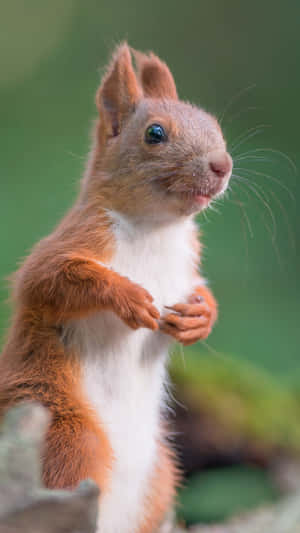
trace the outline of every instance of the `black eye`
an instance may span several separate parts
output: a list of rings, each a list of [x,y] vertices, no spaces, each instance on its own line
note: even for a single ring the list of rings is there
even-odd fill
[[[149,144],[157,144],[163,142],[167,140],[167,136],[163,127],[159,124],[152,124],[146,129],[145,136],[145,142]]]

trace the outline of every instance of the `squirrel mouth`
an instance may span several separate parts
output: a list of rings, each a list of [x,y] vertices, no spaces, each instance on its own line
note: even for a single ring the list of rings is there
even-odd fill
[[[220,182],[218,184],[209,186],[204,188],[193,188],[187,193],[190,198],[197,204],[201,207],[207,207],[209,203],[223,192],[224,188],[224,183]]]
[[[212,193],[202,192],[198,190],[192,189],[191,190],[185,189],[186,190],[176,191],[172,191],[173,195],[175,192],[175,195],[181,197],[181,200],[185,202],[192,203],[195,207],[196,205],[199,210],[206,208],[215,195]]]
[[[193,189],[184,193],[184,197],[188,202],[193,204],[199,211],[208,207],[211,201],[217,197],[221,192],[221,187],[216,190],[206,191],[197,190]]]
[[[199,186],[191,185],[187,185],[179,187],[173,188],[173,190],[168,190],[169,193],[174,194],[181,199],[184,203],[191,204],[197,209],[200,210],[205,209],[210,203],[214,199],[221,194],[226,187],[221,180],[216,184],[210,184],[206,183],[203,187]]]
[[[207,207],[212,198],[212,196],[210,196],[197,193],[193,195],[193,198],[195,201],[199,206],[199,207],[203,208]]]

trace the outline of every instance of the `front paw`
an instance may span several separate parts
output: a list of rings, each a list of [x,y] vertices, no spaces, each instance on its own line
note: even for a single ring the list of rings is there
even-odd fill
[[[177,304],[168,308],[171,312],[165,315],[160,322],[160,329],[173,337],[179,342],[186,346],[207,338],[211,331],[213,323],[214,322],[211,309],[201,296],[194,296],[196,297],[189,300],[193,303]]]
[[[120,277],[119,281],[115,289],[114,293],[113,310],[130,328],[135,329],[142,327],[148,328],[152,330],[158,330],[158,323],[157,321],[160,316],[159,312],[153,304],[153,298],[144,288],[124,277]]]

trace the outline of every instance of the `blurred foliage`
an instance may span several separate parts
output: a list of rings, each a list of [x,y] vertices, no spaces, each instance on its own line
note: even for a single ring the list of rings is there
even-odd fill
[[[163,2],[72,0],[26,0],[0,0],[0,117],[1,152],[0,165],[0,238],[1,248],[0,277],[4,280],[37,240],[49,233],[73,201],[89,147],[89,132],[95,115],[94,94],[109,53],[116,42],[127,37],[132,46],[144,50],[152,49],[170,65],[176,80],[180,96],[202,106],[219,117],[234,160],[234,175],[229,192],[216,208],[198,217],[204,240],[203,267],[220,304],[220,319],[207,343],[187,351],[187,361],[191,358],[184,379],[175,360],[172,372],[188,401],[201,402],[224,427],[263,440],[269,447],[276,443],[298,449],[299,432],[294,392],[300,377],[299,351],[300,271],[299,237],[300,211],[297,207],[300,184],[294,167],[300,163],[297,111],[299,107],[300,72],[299,20],[300,3],[296,0],[283,3],[275,0],[245,2],[214,0],[209,2],[169,0]],[[0,337],[4,336],[9,314],[7,284],[3,281],[0,292]],[[237,354],[236,358],[195,358],[208,347],[219,353]]]
[[[299,533],[300,513],[300,495],[299,491],[294,494],[275,503],[262,506],[248,512],[239,514],[222,523],[216,523],[208,525],[198,525],[188,529],[192,533],[284,533]],[[176,533],[184,533],[186,529],[176,528]]]
[[[184,361],[179,353],[172,357],[171,375],[176,386],[175,395],[192,411],[208,414],[221,429],[226,433],[247,439],[258,443],[261,448],[266,448],[271,453],[272,449],[282,449],[287,450],[291,453],[300,451],[300,427],[299,423],[300,405],[298,395],[289,387],[245,361],[225,355],[200,354],[195,348]]]
[[[175,397],[193,417],[193,426],[204,425],[203,414],[210,420],[210,424],[219,429],[212,435],[202,434],[202,441],[206,438],[210,439],[210,446],[217,464],[220,456],[226,457],[226,451],[235,449],[236,460],[272,464],[285,455],[295,458],[300,454],[300,428],[299,424],[300,400],[298,393],[248,362],[222,354],[200,353],[195,348],[183,359],[183,353],[178,351],[173,355],[170,368],[172,380],[175,385]],[[279,489],[275,487],[268,471],[248,466],[229,466],[212,468],[189,475],[185,488],[179,492],[178,517],[188,524],[221,521],[259,504],[266,503],[279,496]],[[182,441],[196,439],[192,432],[198,429],[189,426],[189,432]],[[231,455],[226,461],[234,460]]]
[[[257,468],[243,467],[228,467],[223,469],[211,470],[191,477],[187,486],[181,490],[179,497],[178,518],[183,521],[188,525],[202,522],[206,523],[224,520],[243,511],[254,508],[260,504],[273,501],[279,496],[265,473]]]

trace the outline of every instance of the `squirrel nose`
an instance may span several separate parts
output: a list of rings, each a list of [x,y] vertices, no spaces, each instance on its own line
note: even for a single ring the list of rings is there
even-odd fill
[[[209,166],[212,172],[218,177],[223,178],[227,174],[231,172],[232,168],[232,160],[230,156],[227,152],[219,151],[216,151],[209,153],[208,160]]]

